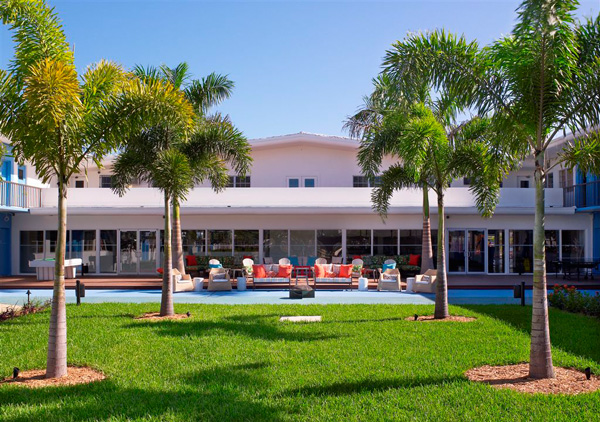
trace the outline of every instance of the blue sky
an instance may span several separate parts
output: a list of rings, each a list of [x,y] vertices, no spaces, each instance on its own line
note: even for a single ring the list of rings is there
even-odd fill
[[[250,138],[280,135],[302,131],[343,136],[342,121],[355,111],[371,88],[371,80],[379,71],[382,57],[391,44],[411,31],[445,28],[486,44],[512,29],[519,1],[504,0],[454,1],[304,1],[222,1],[216,2],[196,1],[94,0],[50,1],[61,17],[69,42],[75,44],[76,64],[80,70],[103,58],[116,61],[129,68],[136,64],[173,66],[182,61],[187,61],[194,76],[199,77],[214,71],[228,75],[237,83],[233,97],[221,105],[217,110],[230,114],[234,122]],[[13,55],[9,32],[4,28],[0,28],[0,66],[5,67]],[[590,16],[600,13],[600,0],[581,1],[579,15]]]

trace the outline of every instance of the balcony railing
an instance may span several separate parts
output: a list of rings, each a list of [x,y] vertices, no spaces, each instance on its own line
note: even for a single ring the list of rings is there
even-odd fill
[[[41,189],[37,187],[0,180],[0,208],[4,207],[29,209],[30,208],[37,208],[41,206]]]
[[[600,181],[594,181],[592,182],[565,187],[563,190],[564,200],[564,207],[572,207],[574,206],[578,208],[595,207],[600,206]]]

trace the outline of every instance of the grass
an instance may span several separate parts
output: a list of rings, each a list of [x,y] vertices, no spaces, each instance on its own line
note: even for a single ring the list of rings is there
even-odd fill
[[[478,317],[474,323],[404,321],[408,315],[432,313],[431,306],[363,305],[292,306],[282,305],[224,306],[216,305],[176,305],[176,312],[192,311],[191,319],[172,321],[134,321],[131,316],[158,309],[158,304],[85,304],[80,307],[69,306],[69,364],[89,365],[108,374],[108,380],[96,384],[33,390],[5,385],[0,388],[0,420],[14,421],[171,420],[255,420],[276,421],[299,420],[357,421],[398,420],[442,421],[453,420],[597,420],[600,410],[600,393],[577,396],[525,395],[469,382],[463,374],[469,368],[485,364],[508,364],[528,361],[528,333],[531,309],[514,306],[485,306],[451,307],[451,313]],[[551,322],[555,364],[582,369],[590,365],[595,373],[600,373],[600,320],[551,310]],[[44,368],[49,314],[45,311],[0,324],[0,374],[10,375],[14,365],[24,369]],[[323,315],[323,323],[294,324],[277,322],[280,315]]]

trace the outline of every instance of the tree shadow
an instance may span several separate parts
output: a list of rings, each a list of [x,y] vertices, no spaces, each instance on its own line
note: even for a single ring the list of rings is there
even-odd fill
[[[305,342],[330,340],[349,336],[343,335],[324,334],[317,326],[321,323],[301,324],[283,324],[273,318],[279,318],[280,314],[268,314],[266,315],[236,315],[223,317],[218,320],[205,320],[192,318],[180,320],[136,321],[124,326],[129,329],[144,329],[149,328],[158,329],[158,335],[176,337],[191,336],[202,337],[220,334],[224,331],[254,339],[270,341],[282,341]],[[291,327],[305,327],[298,330]]]
[[[550,334],[552,345],[572,354],[586,358],[600,363],[600,319],[550,308],[549,312]],[[522,307],[515,305],[510,306],[502,305],[462,305],[461,307],[499,320],[524,333],[529,336],[531,332],[531,324],[532,310],[531,306]]]
[[[372,393],[391,389],[410,388],[433,385],[441,385],[456,382],[468,382],[467,378],[458,376],[438,377],[428,376],[430,377],[410,377],[377,379],[366,379],[354,382],[349,381],[345,382],[338,382],[323,386],[306,386],[299,388],[287,390],[284,394],[291,396],[338,396],[365,393],[365,392]]]
[[[256,391],[267,386],[265,378],[260,375],[260,371],[267,368],[268,364],[263,361],[239,366],[215,368],[198,372],[182,377],[183,384],[176,392],[172,389],[164,390],[123,387],[121,383],[111,379],[92,384],[64,387],[52,387],[36,390],[21,387],[11,388],[0,388],[0,406],[26,406],[30,408],[19,410],[19,415],[9,420],[15,421],[50,420],[92,421],[111,419],[124,419],[128,420],[150,418],[158,420],[171,419],[175,414],[177,419],[214,421],[237,420],[282,421],[284,409],[267,405],[251,398]]]

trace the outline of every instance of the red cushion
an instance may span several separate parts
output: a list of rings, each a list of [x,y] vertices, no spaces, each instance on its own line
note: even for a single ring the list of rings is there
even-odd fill
[[[360,255],[355,255],[351,258],[354,259],[362,259],[362,256]]]
[[[353,265],[352,264],[348,264],[346,265],[342,265],[340,266],[339,277],[342,278],[346,278],[351,277]]]
[[[189,266],[196,266],[198,265],[197,261],[197,257],[193,255],[188,255],[184,258],[186,258],[186,265]]]
[[[161,267],[162,268],[158,268],[157,271],[158,273],[162,275],[164,272],[163,268]]]
[[[419,266],[419,262],[421,257],[421,255],[416,255],[410,254],[409,257],[408,265],[415,266]]]
[[[253,277],[256,278],[266,278],[266,273],[264,265],[252,265],[253,271]]]
[[[317,264],[314,267],[314,273],[315,278],[324,278],[325,276],[325,268],[323,265]]]
[[[291,276],[292,271],[293,267],[292,265],[279,265],[279,270],[277,276],[277,277],[284,278],[290,278]]]

